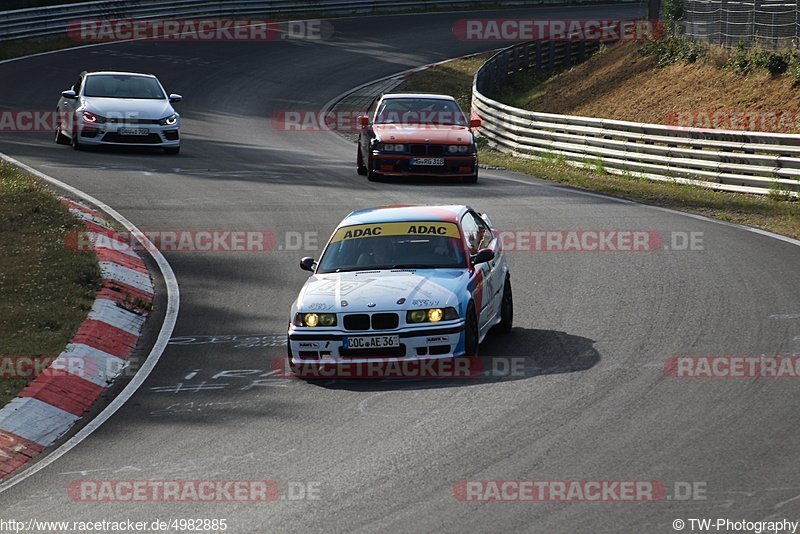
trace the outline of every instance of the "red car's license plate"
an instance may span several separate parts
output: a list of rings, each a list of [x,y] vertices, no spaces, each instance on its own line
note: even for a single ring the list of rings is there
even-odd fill
[[[443,166],[445,163],[443,158],[415,158],[411,160],[411,165],[420,166]]]

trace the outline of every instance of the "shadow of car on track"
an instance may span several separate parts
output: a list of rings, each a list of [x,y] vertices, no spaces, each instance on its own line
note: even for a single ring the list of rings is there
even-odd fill
[[[85,153],[97,153],[120,154],[137,154],[152,155],[156,154],[161,155],[170,155],[174,156],[175,154],[166,153],[163,148],[156,146],[147,146],[137,145],[133,146],[117,145],[93,145],[89,146],[83,145],[78,152]]]
[[[593,340],[561,331],[532,329],[516,327],[510,333],[501,335],[490,333],[481,345],[478,367],[480,371],[469,376],[435,377],[365,378],[306,379],[308,383],[322,388],[358,391],[378,391],[430,389],[467,386],[528,379],[546,375],[586,371],[597,365],[601,358],[599,352],[595,349]]]
[[[372,183],[378,184],[407,185],[426,185],[449,186],[467,186],[474,187],[482,185],[480,180],[476,183],[465,183],[462,179],[457,177],[441,176],[432,177],[430,176],[419,176],[410,175],[406,176],[382,176],[375,179]]]

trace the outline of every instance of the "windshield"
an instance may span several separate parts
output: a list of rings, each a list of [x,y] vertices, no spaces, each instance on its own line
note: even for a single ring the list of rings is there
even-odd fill
[[[374,123],[381,124],[423,124],[446,125],[459,125],[466,126],[468,122],[463,112],[454,100],[426,98],[389,98],[382,101],[376,113]]]
[[[437,222],[408,222],[406,223],[382,223],[342,227],[336,232],[319,263],[317,273],[324,273],[369,270],[411,268],[466,268],[466,260],[460,235],[456,224]]]
[[[150,77],[126,75],[91,75],[86,78],[84,96],[91,97],[146,99],[166,99],[164,92],[157,80]]]

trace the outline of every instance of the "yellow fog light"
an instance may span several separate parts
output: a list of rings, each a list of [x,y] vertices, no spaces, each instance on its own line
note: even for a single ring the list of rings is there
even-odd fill
[[[434,322],[438,322],[442,320],[443,316],[443,310],[438,308],[428,310],[428,317],[429,321]]]
[[[313,327],[317,326],[319,319],[318,315],[314,313],[310,313],[305,315],[304,320],[306,326]]]

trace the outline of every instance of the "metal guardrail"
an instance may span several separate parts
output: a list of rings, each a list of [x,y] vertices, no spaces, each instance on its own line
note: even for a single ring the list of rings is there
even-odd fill
[[[28,38],[66,35],[67,25],[79,19],[127,19],[242,17],[258,15],[271,16],[305,13],[322,15],[359,14],[381,11],[390,12],[458,7],[477,7],[482,5],[527,6],[539,6],[573,4],[607,4],[611,0],[509,0],[498,2],[487,0],[307,0],[303,1],[285,0],[115,0],[107,0],[45,7],[0,11],[0,41]],[[616,0],[617,3],[634,2],[639,0]]]
[[[656,180],[692,184],[718,190],[762,194],[778,189],[797,197],[800,190],[800,135],[689,128],[605,119],[534,112],[511,107],[491,98],[513,73],[535,68],[547,68],[574,63],[587,55],[589,43],[552,42],[535,42],[513,46],[497,53],[480,68],[473,79],[472,109],[483,122],[480,133],[498,150],[526,158],[557,157],[574,166],[603,168],[606,172]]]

